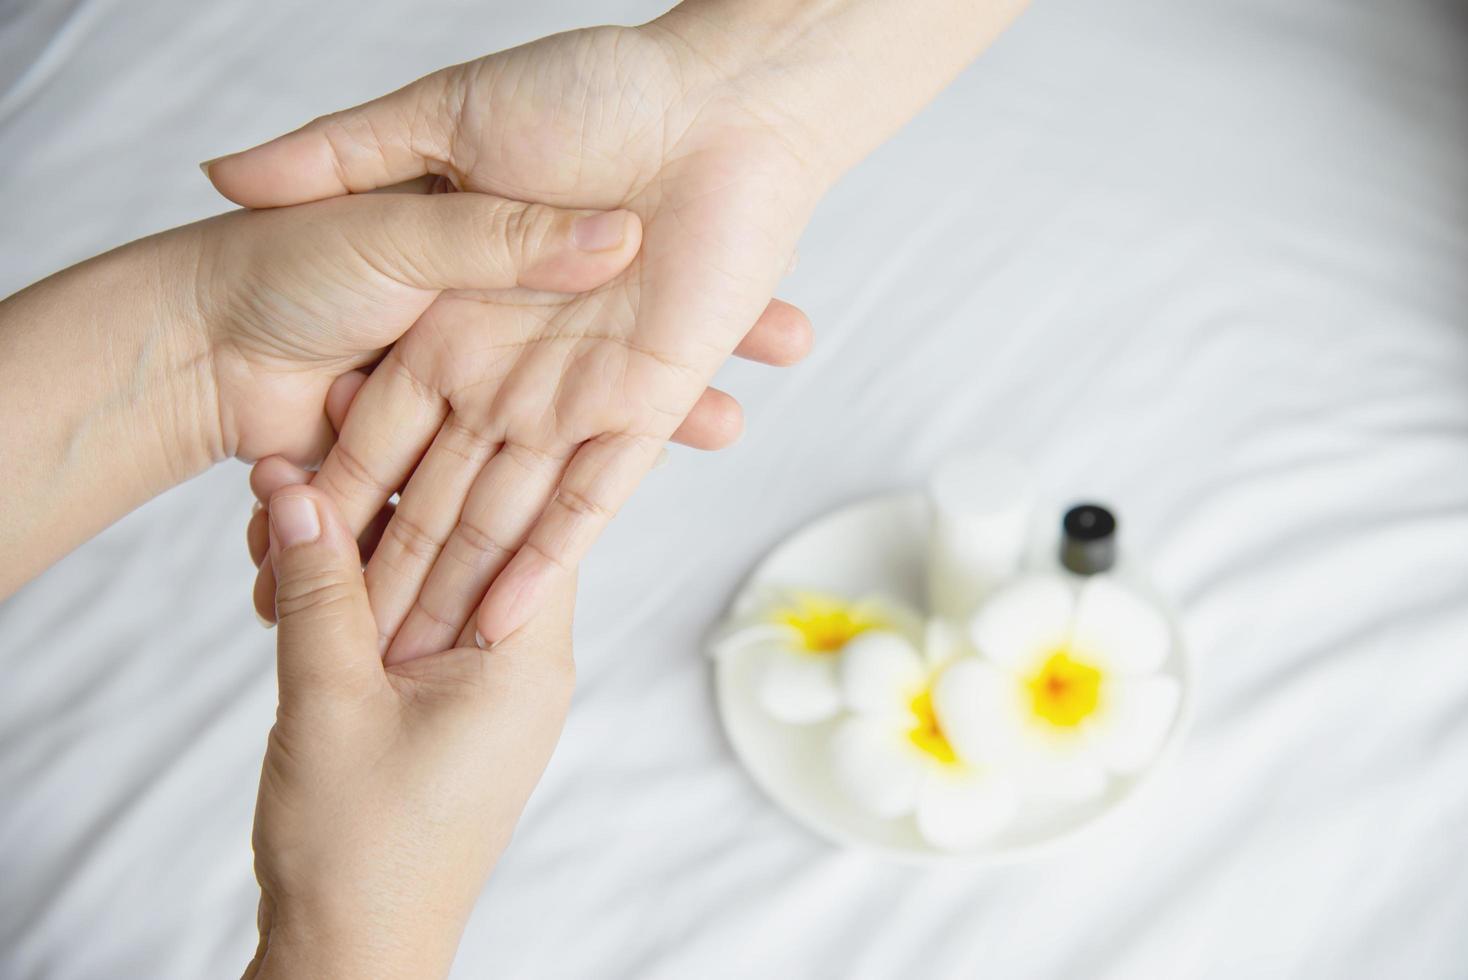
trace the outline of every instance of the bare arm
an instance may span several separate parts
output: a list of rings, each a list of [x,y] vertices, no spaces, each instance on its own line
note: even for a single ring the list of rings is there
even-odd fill
[[[8,558],[0,568],[0,597],[6,596],[62,555],[158,493],[204,470],[221,455],[214,387],[208,355],[189,311],[194,299],[182,291],[177,271],[182,241],[154,238],[136,242],[54,275],[0,302],[0,419],[0,458],[5,461],[7,494],[0,516],[0,547]]]

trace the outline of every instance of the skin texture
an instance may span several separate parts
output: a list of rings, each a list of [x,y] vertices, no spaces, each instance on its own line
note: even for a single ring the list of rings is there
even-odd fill
[[[352,367],[372,362],[437,303],[471,295],[478,326],[490,336],[531,294],[543,305],[565,297],[543,291],[594,287],[627,265],[638,245],[639,223],[627,212],[610,215],[622,232],[592,251],[576,244],[575,213],[461,193],[447,197],[375,195],[265,213],[239,212],[143,240],[67,270],[1,303],[0,457],[21,464],[7,471],[9,497],[0,522],[9,559],[7,589],[40,570],[92,531],[228,454],[281,453],[309,460],[327,449],[366,375]],[[524,629],[490,656],[471,646],[388,669],[380,657],[360,562],[375,542],[358,543],[301,468],[274,454],[259,472],[274,482],[259,489],[284,532],[267,530],[263,544],[279,569],[279,709],[262,768],[255,835],[262,940],[250,976],[430,976],[446,973],[465,917],[549,757],[563,722],[573,683],[570,630],[574,583],[567,583]]]
[[[336,437],[323,410],[337,384],[349,395],[396,340],[423,327],[402,352],[412,351],[443,321],[484,350],[514,339],[529,316],[547,315],[571,301],[565,290],[594,289],[623,269],[639,249],[641,225],[635,215],[621,211],[608,217],[620,235],[590,251],[576,245],[573,228],[590,211],[575,212],[472,194],[382,193],[265,212],[235,212],[143,239],[65,270],[0,302],[0,332],[7,354],[0,362],[0,457],[12,462],[0,519],[0,541],[9,559],[0,569],[0,598],[129,510],[224,458],[284,457],[301,466],[319,463]],[[738,436],[738,406],[727,394],[709,391],[674,433],[674,438],[715,449]],[[741,344],[755,360],[797,360],[808,344],[808,322],[790,307],[788,315],[763,317]],[[417,417],[383,419],[377,437],[394,446]],[[379,380],[413,384],[395,361]]]
[[[387,381],[368,380],[345,427],[318,480],[360,532],[402,481],[408,484],[367,576],[389,662],[401,662],[479,636],[489,645],[506,638],[533,612],[545,592],[573,569],[655,460],[661,446],[768,303],[814,205],[832,181],[936,92],[1018,12],[1016,3],[825,2],[688,3],[643,28],[598,28],[562,34],[435,73],[377,101],[317,120],[293,134],[208,164],[209,177],[228,198],[250,207],[271,207],[361,191],[429,173],[463,188],[552,203],[627,208],[643,218],[643,248],[626,272],[548,316],[527,311],[514,346],[470,349],[452,315],[433,317],[434,341],[470,372],[429,376],[428,391],[391,391]],[[438,405],[445,422],[413,431],[415,445],[432,444],[412,480],[379,434],[384,420],[410,413],[433,417],[409,399]],[[270,593],[267,567],[256,596]]]
[[[469,194],[440,196],[382,194],[323,202],[275,212],[235,212],[136,242],[52,276],[0,303],[0,329],[8,354],[0,363],[0,457],[15,461],[0,532],[9,559],[0,575],[2,596],[113,520],[154,495],[226,457],[281,454],[305,463],[324,454],[333,436],[322,409],[336,377],[376,360],[448,290],[472,289],[479,321],[487,331],[512,318],[527,290],[594,288],[624,268],[639,247],[640,223],[625,211],[611,216],[625,231],[618,243],[592,252],[577,247],[571,237],[578,214]]]
[[[246,977],[420,977],[446,974],[467,915],[551,754],[565,718],[574,682],[570,627],[574,583],[560,590],[526,627],[488,656],[475,647],[451,650],[393,667],[383,666],[355,540],[320,488],[296,485],[280,488],[271,499],[270,552],[277,575],[279,707],[262,768],[254,831],[255,869],[261,887],[260,944]]]
[[[477,67],[433,76],[381,111],[422,124],[423,107],[462,101],[465,120],[496,119],[497,131],[456,134],[461,156],[480,160],[450,174],[460,186],[510,188],[535,199],[623,200],[645,219],[644,248],[623,277],[555,311],[526,310],[515,343],[483,346],[450,308],[427,319],[423,345],[402,344],[401,357],[427,383],[416,391],[392,390],[373,373],[317,481],[337,500],[353,529],[364,527],[398,485],[408,484],[367,575],[391,663],[428,654],[473,636],[472,615],[490,583],[498,581],[478,625],[488,643],[506,637],[538,603],[538,594],[574,565],[649,467],[714,372],[766,308],[812,202],[806,170],[766,128],[731,103],[717,128],[697,129],[699,113],[683,93],[713,82],[642,34],[610,29],[552,38]],[[416,412],[426,422],[412,433],[413,449],[433,443],[409,481],[410,450],[393,459],[382,434],[383,421]],[[649,100],[625,101],[623,79],[633,70],[649,75]],[[485,143],[521,149],[512,156],[486,158],[473,149]],[[765,316],[794,322],[798,314],[778,303]],[[222,183],[231,168],[225,160],[209,168]],[[353,138],[328,127],[348,155]],[[587,91],[573,98],[566,87],[585,83]],[[274,200],[235,195],[253,205]]]

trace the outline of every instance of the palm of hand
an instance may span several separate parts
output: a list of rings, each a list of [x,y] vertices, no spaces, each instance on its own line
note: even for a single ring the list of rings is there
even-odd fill
[[[436,305],[388,357],[384,381],[369,380],[320,476],[360,530],[411,471],[400,506],[368,568],[368,581],[389,661],[411,659],[469,639],[474,606],[489,588],[476,624],[490,642],[503,638],[530,615],[553,580],[574,566],[649,467],[718,367],[767,305],[816,194],[778,133],[697,65],[639,33],[606,28],[554,37],[433,76],[377,104],[398,117],[452,104],[460,108],[441,131],[442,153],[416,165],[451,177],[461,188],[560,205],[630,208],[644,220],[642,250],[629,268],[605,286],[550,309],[525,296],[517,341],[487,343],[472,330],[473,300]],[[338,173],[364,169],[363,152],[377,154],[373,180],[396,152],[377,143],[378,121],[349,113],[316,123],[316,153],[324,137]],[[416,396],[417,447],[428,429],[443,425],[420,463],[393,448],[414,443],[400,422]],[[376,393],[401,374],[395,408]]]
[[[333,201],[310,206],[317,221],[299,211],[234,212],[212,220],[209,225],[224,225],[219,234],[203,236],[200,257],[202,283],[230,283],[230,289],[200,292],[202,322],[226,326],[216,331],[214,361],[221,406],[234,406],[237,417],[221,419],[228,454],[249,460],[276,453],[303,464],[321,460],[334,438],[322,409],[335,378],[375,360],[429,308],[438,293],[399,282],[374,267],[354,248],[329,248],[321,233]]]

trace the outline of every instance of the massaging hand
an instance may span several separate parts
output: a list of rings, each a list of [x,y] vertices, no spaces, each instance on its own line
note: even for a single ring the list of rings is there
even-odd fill
[[[570,631],[574,584],[567,578],[533,621],[489,654],[471,646],[385,668],[378,653],[376,627],[352,534],[319,487],[284,486],[270,499],[269,549],[277,576],[279,708],[266,751],[255,818],[256,873],[261,887],[260,946],[246,977],[437,976],[447,973],[463,924],[555,746],[569,703],[574,677]]]
[[[433,172],[463,188],[568,206],[631,209],[644,220],[643,251],[616,280],[549,313],[527,312],[513,345],[483,350],[429,377],[427,391],[396,383],[397,370],[369,380],[321,477],[355,529],[363,528],[409,471],[415,445],[432,444],[383,539],[368,581],[392,661],[431,652],[477,630],[491,644],[513,632],[558,577],[568,574],[654,461],[663,442],[701,397],[706,383],[759,315],[793,324],[800,314],[769,299],[812,207],[831,182],[935,93],[1018,12],[1021,0],[838,0],[816,5],[797,0],[692,0],[641,29],[601,28],[559,35],[439,72],[372,103],[323,118],[259,148],[211,162],[208,175],[227,197],[249,207],[269,207],[359,192]],[[453,316],[433,316],[433,329],[451,347],[463,329]],[[391,434],[381,428],[400,415],[413,422]]]
[[[565,307],[568,291],[593,289],[624,269],[640,246],[640,222],[630,212],[573,212],[475,194],[376,194],[265,212],[235,212],[126,245],[40,282],[3,303],[7,358],[0,366],[0,388],[16,407],[42,399],[52,408],[7,431],[0,444],[19,475],[0,527],[13,558],[0,573],[0,595],[125,509],[223,458],[280,454],[302,463],[320,459],[334,438],[323,409],[335,380],[374,360],[427,313],[430,325],[452,319],[488,349],[500,336],[518,336],[526,319]],[[385,422],[380,436],[390,442],[405,420]],[[73,379],[61,392],[46,389],[56,375]],[[30,542],[16,560],[14,542]],[[97,477],[112,491],[104,501]]]
[[[189,228],[197,256],[199,321],[208,332],[218,390],[225,453],[249,460],[275,453],[301,460],[318,459],[332,438],[322,411],[330,385],[338,377],[375,359],[428,311],[471,309],[475,326],[487,334],[513,327],[527,300],[515,287],[569,292],[594,288],[622,269],[637,251],[640,236],[637,218],[624,212],[581,215],[479,195],[384,194],[317,203],[303,209],[233,213]]]

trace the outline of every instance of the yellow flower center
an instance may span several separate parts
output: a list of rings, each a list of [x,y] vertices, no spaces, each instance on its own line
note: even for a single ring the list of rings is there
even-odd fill
[[[1033,677],[1027,682],[1033,714],[1045,721],[1060,727],[1075,727],[1095,712],[1099,704],[1102,672],[1092,665],[1073,659],[1067,651],[1061,650],[1052,654]]]
[[[845,603],[837,599],[822,596],[808,595],[799,597],[796,606],[779,610],[774,615],[775,621],[791,627],[798,634],[800,647],[810,653],[833,653],[839,651],[853,638],[869,630],[887,628],[887,624],[862,606]]]
[[[910,702],[910,708],[918,723],[908,732],[909,738],[918,749],[941,763],[950,765],[958,763],[957,756],[942,730],[939,724],[933,708],[930,691],[926,689]]]

